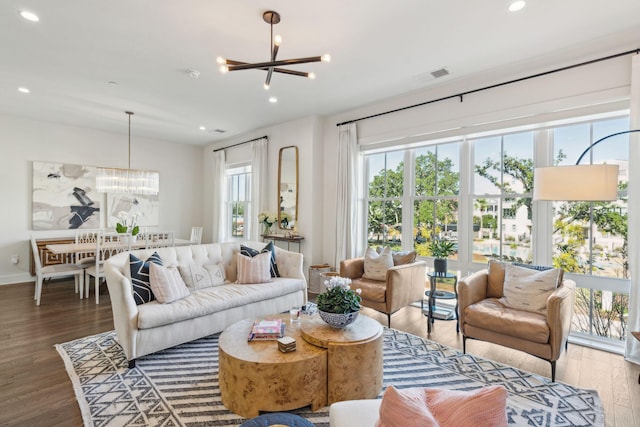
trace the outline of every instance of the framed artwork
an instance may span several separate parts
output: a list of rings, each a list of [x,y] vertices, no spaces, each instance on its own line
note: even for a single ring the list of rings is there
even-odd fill
[[[107,193],[107,200],[108,217],[107,222],[109,228],[115,227],[118,220],[118,214],[123,211],[130,215],[138,214],[136,223],[141,227],[155,226],[159,226],[159,195],[124,194],[126,193]]]
[[[95,189],[97,167],[61,163],[43,162],[33,161],[32,201],[32,230],[54,230],[88,228],[100,228],[101,220],[101,206],[102,194]]]

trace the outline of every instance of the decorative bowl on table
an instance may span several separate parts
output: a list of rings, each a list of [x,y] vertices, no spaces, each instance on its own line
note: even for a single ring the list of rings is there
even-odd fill
[[[323,321],[332,327],[337,328],[343,328],[352,323],[358,318],[359,311],[355,311],[350,313],[331,313],[318,310],[319,314]]]

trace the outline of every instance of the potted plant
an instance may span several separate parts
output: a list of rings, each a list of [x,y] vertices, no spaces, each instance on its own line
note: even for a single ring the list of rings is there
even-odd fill
[[[437,273],[447,273],[447,258],[456,252],[455,245],[454,241],[450,241],[439,239],[435,239],[430,243],[429,247],[431,255],[435,257],[434,262],[434,271]]]
[[[323,283],[327,290],[317,296],[317,305],[320,316],[326,323],[335,328],[343,328],[356,320],[359,312],[361,299],[359,290],[352,290],[350,287],[351,279],[340,277],[333,277]]]
[[[134,213],[131,215],[125,211],[120,211],[117,216],[120,221],[116,225],[116,233],[131,233],[133,243],[137,239],[136,235],[137,236],[139,232],[139,226],[135,223],[139,213]],[[129,220],[131,221],[129,225]]]

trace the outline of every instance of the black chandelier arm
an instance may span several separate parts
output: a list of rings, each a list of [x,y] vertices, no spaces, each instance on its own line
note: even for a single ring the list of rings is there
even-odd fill
[[[576,160],[576,165],[579,165],[584,156],[592,149],[598,144],[607,139],[616,136],[624,134],[627,134],[635,132],[640,132],[640,129],[636,129],[632,130],[628,130],[615,133],[606,136],[601,138],[594,142],[585,149],[579,157],[577,161]]]
[[[275,68],[274,66],[273,71],[275,72],[292,75],[304,77],[309,78],[309,72],[303,72],[299,71],[280,68]],[[229,65],[243,65],[250,64],[245,62],[226,59],[225,63]],[[260,67],[256,69],[268,71],[270,67]]]
[[[265,62],[249,64],[235,65],[230,65],[228,68],[229,71],[234,71],[252,69],[256,69],[274,67],[292,65],[308,63],[317,62],[322,62],[322,56],[317,56],[315,57],[310,57],[284,60]],[[227,64],[231,64],[232,61],[227,60]]]

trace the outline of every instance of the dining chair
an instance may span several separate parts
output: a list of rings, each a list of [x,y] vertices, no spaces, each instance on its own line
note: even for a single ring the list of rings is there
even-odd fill
[[[174,231],[165,232],[149,232],[145,234],[146,249],[154,249],[164,247],[171,247],[175,246],[174,237]]]
[[[34,299],[36,300],[36,304],[40,305],[43,281],[45,279],[59,278],[63,277],[74,276],[75,285],[76,289],[79,289],[81,299],[83,298],[84,274],[84,269],[80,266],[74,263],[53,264],[53,265],[42,266],[41,255],[37,245],[35,237],[31,236],[31,245],[33,253],[33,257],[35,266],[36,277]]]
[[[191,234],[190,241],[193,244],[201,244],[203,231],[203,227],[199,226],[201,227],[194,226],[191,230]]]
[[[91,277],[94,277],[95,291],[95,296],[96,304],[99,304],[99,288],[101,281],[105,280],[104,265],[104,261],[110,257],[119,253],[131,251],[131,233],[105,233],[100,235],[96,241],[95,256],[95,264],[85,269],[87,276],[85,294],[88,299],[90,292],[90,285]]]
[[[89,230],[77,229],[75,236],[75,243],[84,243],[91,244],[95,245],[101,231],[97,229]],[[82,252],[75,252],[75,263],[85,269],[94,264],[95,264],[95,254],[93,250],[90,250]],[[76,293],[78,293],[78,289],[76,289]],[[85,275],[85,281],[86,279],[86,273]]]

